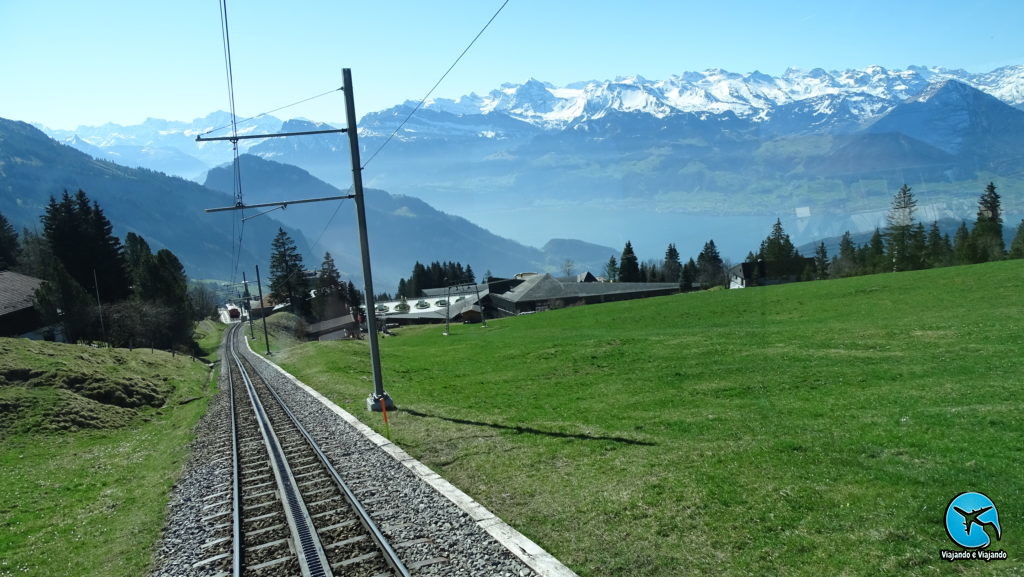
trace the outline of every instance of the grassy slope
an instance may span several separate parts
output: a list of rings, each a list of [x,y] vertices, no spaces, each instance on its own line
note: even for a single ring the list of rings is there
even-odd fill
[[[8,375],[0,383],[0,471],[4,471],[0,496],[0,576],[82,575],[135,576],[145,573],[163,524],[168,494],[185,460],[192,427],[204,411],[211,391],[206,364],[159,351],[106,349],[0,338],[0,375]],[[71,385],[98,399],[108,390],[156,392],[154,405],[129,409],[94,400],[66,388]],[[30,382],[14,378],[17,369],[35,369],[40,374]],[[221,330],[212,325],[205,327],[212,340]],[[196,397],[200,399],[181,404],[184,400]]]
[[[564,310],[492,322],[489,327],[457,326],[447,339],[436,326],[403,329],[402,336],[381,341],[385,383],[401,410],[392,414],[390,433],[394,440],[584,575],[777,574],[1020,574],[1024,557],[1024,474],[1024,425],[1020,360],[1024,346],[1024,260],[984,265],[744,290],[692,294]],[[312,343],[274,354],[279,363],[380,430],[380,416],[366,413],[361,403],[371,388],[365,343]],[[1005,533],[992,549],[1006,549],[1011,560],[988,565],[940,562],[939,549],[955,548],[944,532],[943,514],[952,496],[969,490],[985,492],[996,502]]]

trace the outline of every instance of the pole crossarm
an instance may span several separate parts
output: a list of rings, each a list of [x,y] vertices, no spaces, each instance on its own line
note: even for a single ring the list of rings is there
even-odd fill
[[[271,207],[286,207],[291,204],[297,204],[355,198],[355,195],[344,195],[340,196],[336,196],[319,198],[272,202],[246,205],[242,204],[226,207],[222,207],[205,209],[204,212],[208,213],[256,208]]]
[[[205,138],[201,135],[196,136],[196,142],[225,141],[233,141],[249,139],[258,139],[280,137],[340,133],[348,132],[348,128],[342,128],[340,129],[328,129],[322,130],[281,133],[236,136],[218,137],[211,137]]]

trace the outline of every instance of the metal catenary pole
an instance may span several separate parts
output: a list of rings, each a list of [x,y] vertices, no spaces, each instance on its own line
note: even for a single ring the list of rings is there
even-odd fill
[[[368,409],[375,411],[394,408],[393,401],[383,388],[379,352],[374,293],[371,270],[366,220],[364,195],[361,174],[362,169],[360,159],[352,81],[350,69],[344,67],[342,71],[346,110],[347,132],[349,136],[353,179],[353,193],[357,215],[364,282],[366,315],[374,388],[374,392],[367,400]]]
[[[243,278],[243,292],[244,304],[243,308],[248,316],[248,322],[250,330],[250,338],[254,340],[253,324],[251,308],[251,294],[248,288],[248,282],[246,278],[244,270],[242,274]]]
[[[269,344],[269,338],[266,323],[266,314],[263,297],[261,281],[258,264],[256,267],[257,285],[259,293],[260,306],[262,322],[266,345],[266,355],[271,355]]]

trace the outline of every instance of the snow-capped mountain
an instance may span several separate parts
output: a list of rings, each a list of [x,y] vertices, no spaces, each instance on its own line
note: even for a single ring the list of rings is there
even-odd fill
[[[95,127],[81,126],[74,130],[51,130],[41,126],[36,126],[52,138],[88,154],[131,167],[142,167],[197,180],[209,169],[231,158],[231,145],[226,142],[196,142],[198,135],[223,136],[230,134],[231,117],[229,112],[217,111],[202,118],[187,122],[149,118],[139,125],[126,126],[110,123]],[[281,127],[281,120],[270,116],[263,116],[238,124],[239,135],[275,132]],[[260,140],[241,140],[238,146],[243,153]]]
[[[1024,66],[1008,66],[982,75],[935,67],[912,66],[904,70],[888,70],[878,65],[861,70],[828,71],[818,68],[807,71],[790,68],[779,78],[756,72],[741,74],[718,69],[685,73],[654,81],[636,76],[559,87],[533,79],[520,84],[506,84],[483,97],[473,94],[456,99],[437,99],[426,103],[425,108],[461,116],[502,114],[546,129],[560,128],[603,117],[611,111],[644,113],[659,118],[681,113],[734,114],[739,117],[768,122],[779,108],[800,102],[813,103],[846,102],[851,113],[863,120],[879,115],[898,103],[920,96],[930,85],[947,80],[955,80],[992,95],[1014,106],[1024,105]],[[816,113],[826,115],[831,112],[826,105]]]
[[[981,73],[918,65],[895,71],[876,66],[858,70],[791,69],[778,76],[711,69],[654,80],[633,76],[556,86],[536,79],[501,86],[485,94],[431,100],[409,118],[417,102],[409,102],[363,116],[358,125],[366,186],[421,198],[440,210],[466,218],[504,236],[538,246],[550,238],[570,236],[615,247],[631,237],[636,246],[648,234],[656,246],[683,240],[660,229],[676,228],[709,235],[709,216],[774,218],[802,214],[798,234],[831,234],[876,225],[894,191],[904,182],[913,186],[923,208],[958,219],[972,217],[978,195],[990,180],[997,181],[1007,215],[1024,215],[1024,179],[1018,170],[1024,151],[1024,66],[1016,65]],[[173,147],[211,168],[231,161],[228,143],[196,144],[194,134],[229,123],[225,113],[189,123],[150,120],[134,128],[111,125],[50,134],[59,139],[78,135],[77,147],[127,157],[133,145],[139,165],[189,177],[173,167],[142,164],[160,156],[143,152]],[[346,138],[337,134],[246,142],[248,153],[301,168],[345,191],[351,184]],[[262,132],[282,132],[281,121],[266,116],[244,128]],[[746,221],[730,220],[721,226],[760,235],[766,234]],[[313,126],[294,122],[285,131]],[[692,215],[684,224],[678,215]]]

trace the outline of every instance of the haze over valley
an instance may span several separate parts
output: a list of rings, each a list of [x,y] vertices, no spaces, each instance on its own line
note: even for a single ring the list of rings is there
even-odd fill
[[[410,117],[412,102],[364,115],[359,125],[366,186],[423,200],[435,209],[464,218],[500,236],[537,248],[554,238],[572,238],[617,248],[630,239],[642,254],[657,257],[670,241],[694,250],[713,237],[726,255],[739,260],[779,217],[798,243],[883,226],[889,198],[902,183],[911,185],[920,201],[919,220],[971,218],[979,191],[992,179],[1001,187],[1009,223],[1022,212],[1020,171],[1015,164],[1024,147],[1024,66],[1010,66],[980,74],[917,65],[903,70],[790,70],[781,76],[713,70],[685,73],[662,80],[627,77],[558,87],[535,80],[502,86],[483,96],[432,100]],[[195,143],[195,135],[231,123],[222,111],[187,123],[151,119],[131,128],[113,125],[47,132],[53,137],[98,157],[203,181],[206,171],[231,159],[227,143]],[[344,191],[352,184],[344,134],[242,142],[249,154],[298,167]],[[245,133],[286,132],[322,128],[319,123],[262,116],[239,127]],[[408,118],[385,148],[380,146]],[[292,189],[291,196],[304,197],[303,189]]]
[[[918,221],[945,220],[947,228],[973,217],[978,194],[990,180],[998,184],[1009,226],[1024,214],[1018,160],[1024,148],[1024,65],[977,74],[941,68],[788,71],[782,76],[709,70],[652,81],[636,76],[555,86],[536,80],[504,85],[482,96],[430,100],[414,114],[412,101],[363,116],[359,124],[364,183],[370,188],[370,227],[376,274],[390,288],[415,261],[454,260],[503,275],[529,270],[556,272],[569,259],[581,270],[595,271],[629,239],[642,259],[658,259],[671,242],[688,258],[713,238],[724,256],[738,263],[755,247],[778,218],[797,244],[882,228],[892,194],[901,184],[910,184],[919,202]],[[134,126],[107,125],[46,131],[51,137],[96,158],[186,178],[231,196],[230,145],[224,142],[196,142],[196,135],[225,135],[231,115],[217,112],[189,122],[153,119]],[[338,195],[352,186],[345,134],[240,141],[242,195],[250,203]],[[311,266],[327,251],[333,252],[347,275],[360,276],[351,203],[346,207],[296,206],[262,217],[246,226],[273,229],[278,221],[292,227]],[[46,196],[84,183],[106,205],[100,186],[77,177],[33,193],[33,200],[6,198],[15,208],[0,207],[19,227],[37,217]],[[242,135],[324,129],[323,123],[262,115],[238,125]],[[143,222],[113,207],[114,224],[133,231]],[[206,264],[193,263],[185,256],[192,275],[225,276]],[[220,222],[210,215],[175,213],[164,218]],[[226,204],[224,196],[212,195],[190,210]],[[554,251],[551,240],[574,239]],[[65,168],[82,162],[59,161]]]

